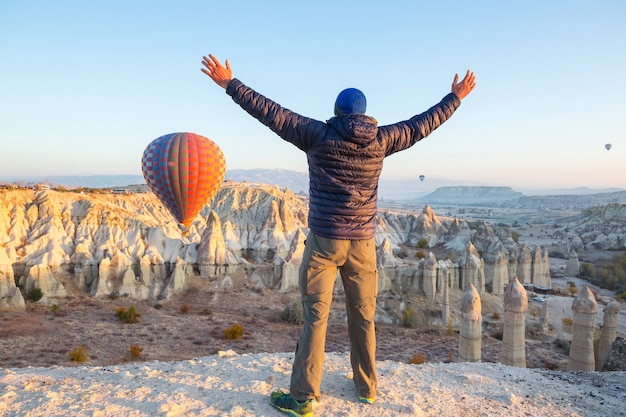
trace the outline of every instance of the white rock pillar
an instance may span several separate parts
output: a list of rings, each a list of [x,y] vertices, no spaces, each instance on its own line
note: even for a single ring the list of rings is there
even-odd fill
[[[580,265],[578,256],[576,252],[572,250],[569,254],[569,257],[566,266],[565,272],[566,276],[576,277],[580,277]]]
[[[459,362],[479,362],[481,359],[482,318],[481,307],[481,301],[479,293],[473,284],[469,283],[459,303],[461,318],[459,344]]]
[[[598,310],[598,306],[594,296],[589,289],[588,286],[584,286],[572,303],[572,309],[574,313],[573,324],[573,333],[567,370],[574,371],[595,371],[595,366],[594,347],[593,340],[595,317]]]
[[[531,253],[531,271],[530,282],[536,285],[544,285],[540,282],[542,281],[543,267],[543,260],[542,255],[541,248],[538,244]]]
[[[614,300],[603,309],[603,324],[601,334],[596,353],[596,370],[600,370],[601,367],[610,349],[612,344],[616,337],[617,321],[617,316],[620,310],[620,304]]]
[[[450,319],[449,296],[449,269],[443,269],[442,277],[441,281],[442,301],[442,321],[444,326],[447,326],[448,322]]]
[[[549,310],[548,306],[549,302],[548,300],[544,300],[542,307],[540,311],[539,318],[540,323],[542,332],[545,334],[547,334],[549,330]]]
[[[492,286],[492,295],[501,295],[504,293],[504,289],[505,283],[509,281],[508,277],[509,267],[507,254],[503,252],[498,252],[495,259],[494,264],[494,268]]]
[[[434,300],[436,293],[437,265],[437,260],[435,256],[432,252],[429,252],[423,267],[423,290],[428,300]]]
[[[532,283],[531,267],[532,263],[532,256],[530,250],[526,244],[522,244],[520,248],[520,252],[518,256],[517,276],[519,280],[522,284],[527,283]]]
[[[538,276],[538,280],[535,284],[548,288],[552,288],[552,283],[550,275],[550,268],[549,253],[545,248],[541,253],[541,271]]]
[[[526,368],[525,345],[525,313],[528,308],[528,299],[526,290],[515,276],[509,283],[504,295],[504,317],[503,340],[503,349],[501,355],[501,363],[506,365]]]

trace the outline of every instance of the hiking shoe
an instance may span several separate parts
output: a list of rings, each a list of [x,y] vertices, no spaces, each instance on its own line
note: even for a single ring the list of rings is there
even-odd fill
[[[359,402],[369,404],[373,404],[375,400],[375,398],[371,398],[360,396],[359,397]]]
[[[312,417],[313,399],[309,399],[301,402],[292,398],[290,394],[278,391],[272,393],[270,396],[270,404],[275,408],[287,414],[292,417]]]

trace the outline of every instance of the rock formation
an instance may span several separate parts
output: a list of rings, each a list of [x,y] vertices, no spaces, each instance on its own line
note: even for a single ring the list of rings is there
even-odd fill
[[[444,262],[440,262],[441,289],[441,293],[440,297],[441,301],[441,309],[442,313],[441,317],[443,326],[447,326],[450,320],[451,320],[449,302],[450,282],[450,270],[451,269],[447,268],[446,261],[442,261]]]
[[[574,313],[573,324],[573,334],[571,344],[567,369],[571,371],[595,371],[595,361],[593,340],[595,317],[598,310],[598,306],[594,296],[588,286],[584,286],[578,293],[572,304],[572,309]]]
[[[521,244],[520,251],[517,260],[517,277],[522,284],[528,283],[532,283],[532,267],[533,259],[529,247],[525,244]]]
[[[459,341],[459,361],[464,362],[475,362],[481,360],[482,316],[480,295],[474,285],[469,282],[460,300],[459,305],[461,317]]]
[[[504,292],[505,283],[509,282],[509,273],[508,258],[506,253],[502,252],[498,252],[495,259],[493,266],[492,290],[492,294],[497,295],[502,295]]]
[[[462,288],[466,288],[470,283],[482,294],[485,290],[484,260],[480,256],[477,250],[471,242],[469,242],[466,248],[464,256],[460,261],[461,277],[461,282]]]
[[[152,193],[115,194],[24,190],[0,191],[0,304],[10,307],[23,307],[23,295],[34,288],[42,289],[45,299],[65,296],[66,279],[73,279],[71,288],[78,288],[95,296],[104,297],[117,293],[140,299],[155,299],[173,291],[179,285],[170,286],[173,271],[177,278],[173,282],[180,282],[181,274],[199,274],[202,279],[222,279],[226,269],[240,266],[241,277],[227,279],[244,280],[246,284],[260,275],[253,270],[261,268],[265,275],[257,284],[286,290],[297,286],[297,272],[307,232],[307,198],[271,185],[225,182],[192,223],[187,236],[182,236],[173,217]],[[465,221],[457,218],[438,218],[427,204],[420,213],[383,211],[378,213],[376,236],[380,292],[407,291],[414,294],[424,292],[429,299],[442,299],[445,279],[450,290],[464,289],[470,282],[482,293],[487,282],[493,280],[495,294],[499,293],[516,267],[519,245],[513,241],[509,231],[482,223],[476,233],[477,247],[470,240],[474,232]],[[396,255],[400,249],[412,251],[423,238],[431,246],[443,244],[452,252],[451,260],[416,260],[411,253],[408,261]],[[534,271],[546,267],[535,260]]]
[[[568,260],[566,265],[565,274],[572,277],[580,277],[580,265],[578,256],[576,252],[572,250],[569,254]]]
[[[612,344],[616,337],[617,323],[617,316],[620,310],[620,304],[614,300],[606,305],[603,311],[603,324],[601,334],[595,354],[596,354],[596,370],[600,370],[601,367],[607,355]]]
[[[434,300],[436,295],[437,287],[437,279],[438,263],[435,255],[430,251],[427,256],[423,265],[423,289],[424,293],[429,300]]]
[[[526,367],[525,342],[525,313],[528,307],[528,300],[526,291],[517,278],[513,278],[508,285],[504,295],[504,306],[503,347],[501,357],[501,363],[512,366],[522,367]]]
[[[4,266],[0,265],[0,308],[25,307],[25,302],[22,293],[15,284],[15,282],[12,269]]]
[[[602,364],[601,371],[626,371],[626,338],[622,337],[617,337],[611,345],[609,350]]]
[[[281,290],[287,290],[291,288],[298,288],[299,282],[299,269],[304,251],[306,237],[302,231],[298,231],[295,235],[291,243],[289,251],[282,266]]]
[[[542,307],[540,311],[539,318],[541,329],[541,331],[546,335],[549,331],[549,310],[548,306],[549,304],[549,300],[545,299],[543,303]]]
[[[427,239],[429,247],[435,246],[440,240],[440,239],[447,231],[446,227],[442,224],[430,206],[426,205],[421,213],[417,218],[414,225],[411,229],[411,232],[408,240],[406,243],[410,245],[417,245],[417,242],[421,239]]]
[[[38,289],[42,291],[43,299],[46,299],[50,297],[63,297],[67,295],[64,285],[58,281],[51,269],[48,265],[37,264],[30,267],[26,275],[20,279],[20,285],[26,294],[30,293],[33,289]]]

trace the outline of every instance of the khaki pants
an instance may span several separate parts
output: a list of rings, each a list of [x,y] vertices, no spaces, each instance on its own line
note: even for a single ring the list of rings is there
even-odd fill
[[[377,379],[375,357],[376,346],[375,325],[374,321],[378,288],[378,275],[376,267],[375,239],[357,241],[328,239],[309,233],[307,239],[299,276],[303,307],[304,324],[296,349],[292,372],[290,392],[292,397],[300,401],[311,398],[320,400],[320,388],[323,372],[327,322],[331,306],[333,289],[338,269],[341,275],[345,293],[350,343],[350,358],[354,376],[354,381],[358,395],[370,398],[376,397]]]

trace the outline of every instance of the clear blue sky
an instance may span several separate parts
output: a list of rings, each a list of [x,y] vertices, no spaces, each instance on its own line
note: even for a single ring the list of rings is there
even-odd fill
[[[139,174],[142,151],[153,139],[171,132],[190,131],[212,138],[224,151],[229,169],[277,168],[306,172],[306,156],[250,117],[201,71],[201,56],[210,53],[230,61],[235,77],[286,107],[322,121],[331,117],[335,97],[342,88],[355,87],[365,91],[369,113],[383,125],[406,119],[429,108],[449,92],[454,73],[475,70],[478,85],[449,122],[419,144],[386,160],[382,178],[441,178],[517,187],[626,187],[626,0],[424,2],[410,1],[184,1],[56,1],[0,0],[0,178],[66,175]],[[604,148],[605,142],[614,144],[610,152]]]

